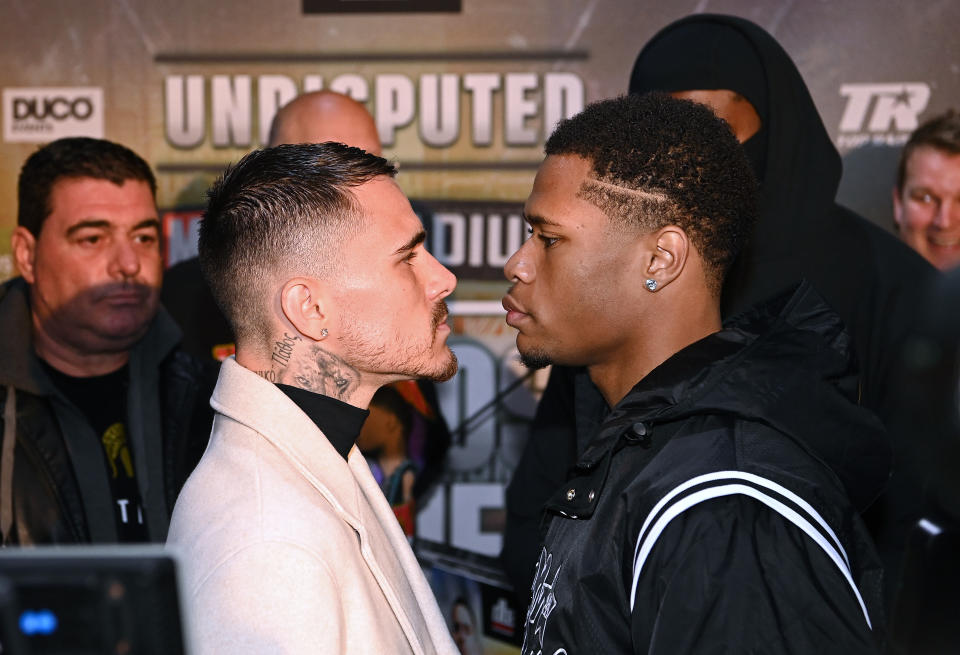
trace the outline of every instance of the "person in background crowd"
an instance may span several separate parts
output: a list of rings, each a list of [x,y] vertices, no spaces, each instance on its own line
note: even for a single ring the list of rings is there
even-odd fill
[[[249,154],[214,183],[200,231],[199,251],[202,270],[237,339],[236,358],[224,360],[211,403],[217,412],[209,447],[176,502],[168,544],[181,552],[186,600],[194,621],[197,653],[455,653],[455,648],[435,599],[399,525],[355,442],[368,413],[366,409],[377,388],[396,380],[422,376],[444,381],[456,373],[457,361],[447,344],[446,299],[457,279],[424,249],[425,231],[393,178],[397,170],[383,158],[337,143],[276,146]]]
[[[547,503],[546,534],[535,574],[522,652],[672,653],[732,652],[876,653],[884,633],[879,560],[855,508],[875,496],[889,472],[889,451],[878,452],[884,431],[876,417],[856,404],[856,371],[842,323],[807,282],[721,325],[720,294],[724,278],[756,219],[755,182],[747,158],[727,125],[703,105],[656,93],[596,102],[554,130],[523,211],[533,234],[504,266],[512,285],[503,302],[523,362],[532,369],[551,364],[583,366],[610,410],[577,459],[573,476],[557,487]]]
[[[657,33],[638,54],[629,83],[631,94],[658,90],[705,104],[728,123],[745,150],[760,185],[759,219],[750,239],[725,279],[721,300],[722,317],[729,318],[806,277],[846,324],[859,366],[859,401],[888,424],[904,394],[901,349],[922,301],[917,291],[930,283],[937,272],[891,234],[834,202],[841,174],[841,160],[823,124],[807,88],[791,58],[768,32],[743,18],[702,14],[678,20]],[[539,524],[546,495],[563,479],[607,409],[598,390],[581,369],[554,368],[532,428],[529,441],[507,491],[507,523],[501,560],[519,590],[527,588],[539,548]],[[887,602],[893,603],[907,533],[920,516],[922,480],[913,473],[931,465],[939,448],[932,436],[891,431],[896,463],[892,477],[879,499],[864,498],[860,505],[884,560]]]
[[[364,422],[357,440],[357,445],[367,458],[374,476],[408,537],[414,537],[414,516],[415,510],[413,490],[418,469],[409,453],[408,444],[413,422],[412,408],[396,389],[386,385],[377,390],[370,402],[369,409],[370,414]]]
[[[161,279],[160,228],[155,201],[156,181],[147,163],[128,148],[105,140],[66,137],[42,147],[28,158],[20,173],[18,191],[18,224],[12,235],[12,250],[20,276],[0,286],[0,399],[2,432],[0,455],[0,526],[4,545],[164,541],[177,492],[204,450],[212,417],[205,403],[210,391],[199,364],[177,348],[181,332],[157,303]]]
[[[334,141],[361,148],[375,155],[381,155],[382,149],[374,120],[364,105],[345,95],[331,91],[317,91],[300,95],[278,111],[271,125],[269,145]],[[172,267],[165,273],[162,302],[185,331],[185,346],[198,357],[222,359],[233,351],[233,333],[202,277],[198,258],[191,258]],[[448,426],[440,410],[435,386],[430,380],[401,380],[393,385],[408,403],[413,412],[409,437],[409,452],[419,469],[413,492],[416,499],[421,502],[434,488],[442,472],[446,455],[452,440]],[[429,234],[430,228],[429,211],[414,202],[413,206]]]
[[[278,110],[271,124],[269,146],[300,143],[316,143],[335,141],[360,148],[378,156],[382,155],[382,147],[373,117],[363,104],[343,94],[325,90],[302,94]]]
[[[894,220],[901,239],[939,270],[944,271],[960,266],[960,115],[952,109],[925,122],[912,133],[901,154],[893,196]]]
[[[457,596],[451,606],[451,633],[460,655],[483,655],[483,648],[479,636],[479,628],[474,612],[465,597]]]

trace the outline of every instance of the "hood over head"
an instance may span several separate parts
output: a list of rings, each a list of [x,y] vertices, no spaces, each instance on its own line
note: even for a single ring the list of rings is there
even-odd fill
[[[729,89],[743,95],[754,107],[764,124],[759,133],[744,143],[761,184],[760,217],[751,240],[729,277],[724,292],[724,308],[727,314],[743,309],[797,282],[811,264],[804,259],[818,256],[820,229],[830,223],[842,169],[840,157],[825,128],[804,81],[792,60],[776,40],[758,25],[738,17],[700,13],[677,21],[658,32],[643,48],[634,63],[629,92]]]

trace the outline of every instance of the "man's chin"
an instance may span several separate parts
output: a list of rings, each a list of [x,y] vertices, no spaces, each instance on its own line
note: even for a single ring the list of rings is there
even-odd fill
[[[423,376],[426,379],[436,382],[444,382],[455,376],[458,370],[458,361],[452,350],[448,350],[449,358],[442,367],[428,373]]]
[[[547,353],[541,350],[533,349],[519,352],[521,362],[527,369],[536,370],[544,368],[553,364],[554,362]]]
[[[399,373],[402,379],[421,379],[436,382],[444,382],[454,377],[458,370],[458,362],[454,353],[448,347],[446,350],[446,357],[441,360],[434,360],[429,366],[425,365],[415,368],[411,368]]]
[[[113,320],[104,321],[90,330],[95,333],[105,342],[119,343],[126,343],[131,346],[141,339],[149,329],[152,317],[131,312],[124,315],[113,316]]]

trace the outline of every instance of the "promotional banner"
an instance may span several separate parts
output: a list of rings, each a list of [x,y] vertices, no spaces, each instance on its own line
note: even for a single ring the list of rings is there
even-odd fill
[[[0,144],[0,279],[15,275],[8,238],[16,223],[16,182],[21,164],[39,145],[64,136],[101,137],[123,143],[142,155],[156,170],[167,266],[193,258],[205,191],[226,164],[265,144],[275,111],[300,93],[327,88],[364,102],[374,118],[386,157],[399,165],[398,184],[410,195],[429,230],[427,245],[461,280],[450,303],[461,374],[438,388],[439,401],[454,436],[443,485],[420,510],[418,536],[490,557],[500,551],[503,519],[503,489],[518,458],[545,374],[529,377],[516,360],[513,331],[505,325],[499,302],[508,285],[501,268],[526,237],[521,211],[552,127],[590,102],[624,93],[636,54],[651,36],[671,21],[695,12],[729,13],[749,18],[773,34],[795,61],[845,162],[840,200],[891,230],[889,200],[899,148],[921,121],[959,103],[960,51],[954,32],[960,21],[960,2],[936,0],[905,6],[894,0],[802,3],[785,0],[689,0],[667,3],[650,0],[390,0],[232,0],[92,0],[82,3],[11,0],[0,5],[0,62],[2,66],[2,140]]]

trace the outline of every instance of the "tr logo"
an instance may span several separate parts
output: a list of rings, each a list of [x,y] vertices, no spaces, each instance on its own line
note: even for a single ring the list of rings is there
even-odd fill
[[[848,99],[840,123],[840,132],[859,132],[866,131],[871,133],[910,132],[917,128],[919,123],[918,116],[926,108],[930,98],[931,90],[928,84],[920,82],[906,82],[902,83],[854,83],[841,85],[840,94]]]

